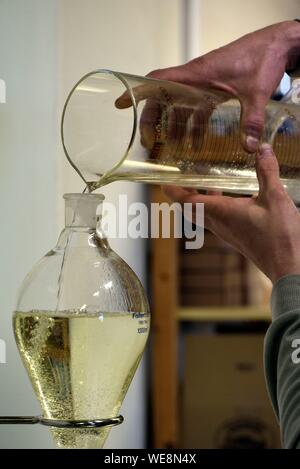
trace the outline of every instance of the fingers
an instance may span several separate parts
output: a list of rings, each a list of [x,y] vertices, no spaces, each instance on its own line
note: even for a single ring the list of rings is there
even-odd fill
[[[147,78],[162,80],[166,80],[172,82],[184,83],[189,79],[189,74],[184,66],[179,66],[156,70],[155,70],[146,75],[146,79]],[[161,96],[161,90],[150,82],[132,88],[132,91],[135,97],[137,103],[142,100],[153,97],[158,99],[164,101],[165,97],[163,93]],[[125,91],[121,96],[116,99],[115,104],[116,108],[120,109],[129,108],[132,104],[132,100],[128,91]]]
[[[130,95],[128,91],[126,91],[120,96],[116,99],[115,103],[115,107],[118,109],[125,109],[132,106],[132,100]]]
[[[162,114],[162,109],[158,102],[152,99],[148,99],[145,104],[140,119],[140,125],[139,127],[141,139],[141,144],[151,152],[156,142],[157,131],[156,130],[157,125],[161,124]]]
[[[145,83],[145,84],[134,87],[132,91],[134,95],[137,102],[147,98],[154,97],[157,92],[157,88],[150,84]],[[120,96],[116,99],[115,104],[116,108],[120,109],[129,108],[132,104],[132,100],[128,91],[126,91]],[[167,71],[173,69],[162,69],[160,70],[156,70],[149,73],[145,78],[167,79],[165,80],[171,79],[170,77],[171,73]]]
[[[242,143],[244,147],[248,152],[253,153],[257,151],[259,147],[259,142],[263,132],[265,117],[265,107],[267,100],[263,97],[252,97],[251,100],[242,100],[241,132]]]
[[[190,73],[186,68],[185,65],[179,65],[181,66],[176,66],[167,68],[159,69],[152,71],[146,75],[146,77],[151,78],[165,80],[172,81],[180,83],[184,83],[188,82]]]
[[[162,185],[162,191],[171,202],[178,202],[182,204],[188,197],[193,195],[195,196],[199,195],[196,189],[179,187],[179,186],[168,185],[164,185],[163,187]]]
[[[207,190],[207,195],[216,195],[221,196],[222,194],[222,192],[218,190]]]
[[[280,193],[284,190],[280,180],[279,171],[279,167],[277,159],[270,144],[263,143],[261,146],[256,158],[256,169],[259,185],[259,197],[265,197],[271,194]]]
[[[144,85],[140,85],[133,88],[132,89],[133,94],[136,102],[137,104],[142,100],[148,98],[155,97],[157,93],[157,88],[150,84],[146,84]],[[127,91],[120,96],[116,99],[115,103],[115,107],[118,109],[124,109],[129,107],[132,106],[133,102],[129,92]]]
[[[161,93],[162,89],[156,85],[150,82],[145,84],[134,87],[131,91],[133,93],[136,104],[143,100],[150,98],[154,98],[160,101],[164,102],[165,98],[164,94]],[[116,99],[115,104],[116,108],[121,109],[127,108],[133,105],[133,101],[129,92],[125,91],[121,96]]]

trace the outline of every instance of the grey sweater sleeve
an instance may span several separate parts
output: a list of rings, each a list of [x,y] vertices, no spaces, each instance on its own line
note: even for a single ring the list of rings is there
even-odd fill
[[[264,358],[265,372],[268,390],[275,411],[280,423],[283,446],[286,448],[296,448],[300,449],[300,275],[292,275],[280,278],[274,286],[271,299],[272,323],[268,330],[265,340]]]

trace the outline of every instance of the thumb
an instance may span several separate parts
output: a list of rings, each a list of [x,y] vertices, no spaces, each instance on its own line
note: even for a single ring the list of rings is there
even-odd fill
[[[241,133],[242,142],[243,146],[248,152],[253,153],[257,151],[259,147],[259,142],[263,131],[265,118],[265,106],[267,101],[263,98],[259,98],[255,98],[250,100],[242,100]]]
[[[279,189],[282,187],[280,180],[279,171],[279,167],[277,159],[270,144],[262,144],[258,153],[256,157],[256,169],[259,185],[259,195],[264,196],[272,191]]]

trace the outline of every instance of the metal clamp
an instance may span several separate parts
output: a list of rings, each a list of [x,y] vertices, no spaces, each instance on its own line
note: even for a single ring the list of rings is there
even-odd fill
[[[5,424],[9,425],[13,424],[30,425],[35,424],[39,424],[50,427],[61,428],[68,428],[72,429],[81,428],[99,428],[107,426],[113,426],[120,425],[124,420],[123,416],[119,415],[119,416],[106,419],[80,420],[61,420],[51,419],[45,418],[41,416],[0,416],[0,425]]]

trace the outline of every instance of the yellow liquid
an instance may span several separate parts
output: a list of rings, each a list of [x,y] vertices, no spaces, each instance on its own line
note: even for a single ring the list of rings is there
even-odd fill
[[[88,182],[88,188],[90,192],[102,186],[118,180],[123,180],[146,183],[175,185],[200,189],[210,189],[239,194],[252,194],[258,192],[259,188],[255,168],[255,155],[247,153],[240,144],[240,110],[238,106],[224,105],[223,109],[216,109],[209,121],[205,120],[203,115],[196,115],[194,125],[189,126],[181,116],[179,111],[177,125],[171,119],[152,121],[150,116],[148,126],[143,122],[142,142],[141,146],[134,147],[125,160],[121,160],[121,164],[104,174],[95,172],[95,179]],[[300,120],[299,105],[291,104],[284,106],[273,102],[268,108],[268,126],[262,141],[272,143],[279,164],[281,180],[287,191],[294,200],[300,201],[300,190],[299,186],[300,172]]]
[[[15,312],[14,319],[14,330],[19,351],[43,410],[43,414],[46,418],[63,420],[68,419],[101,419],[117,416],[122,402],[139,363],[148,337],[150,322],[149,313],[79,313],[72,311],[65,311],[56,314],[50,311],[32,311],[27,313]],[[99,429],[51,429],[58,448],[102,448],[109,432],[109,427]]]

